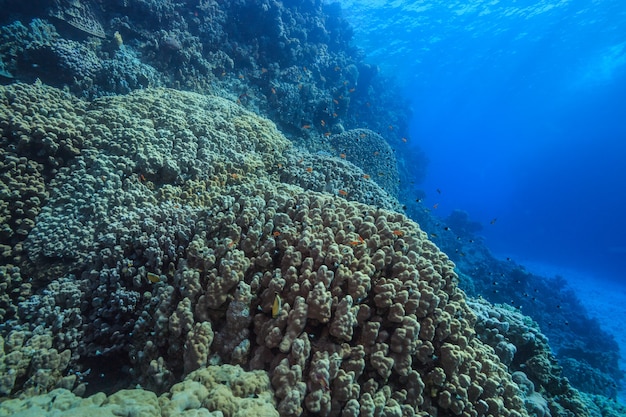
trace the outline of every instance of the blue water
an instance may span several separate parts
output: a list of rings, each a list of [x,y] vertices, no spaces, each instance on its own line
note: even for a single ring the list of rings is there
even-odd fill
[[[605,298],[601,293],[612,294],[611,302],[626,304],[626,299],[615,299],[615,294],[626,295],[626,1],[610,0],[600,2],[580,1],[350,1],[341,1],[345,16],[355,26],[355,42],[386,75],[394,75],[412,104],[414,113],[409,141],[400,152],[407,158],[419,148],[425,152],[429,160],[426,178],[419,186],[425,193],[424,205],[443,218],[456,208],[467,211],[471,219],[482,222],[485,241],[494,254],[547,266],[546,270],[563,268],[594,283],[599,292],[578,294],[598,316],[603,326],[615,333],[621,331],[621,317],[603,316]],[[626,340],[623,334],[616,334],[617,340]]]
[[[471,218],[490,226],[482,230],[492,250],[553,263],[561,263],[598,274],[609,280],[626,282],[626,174],[623,169],[626,153],[626,3],[613,0],[592,5],[587,1],[481,1],[463,2],[435,1],[341,1],[346,17],[355,24],[355,41],[384,72],[395,75],[414,107],[410,141],[425,150],[430,162],[423,188],[431,205],[435,204],[443,217],[456,208],[466,209]]]

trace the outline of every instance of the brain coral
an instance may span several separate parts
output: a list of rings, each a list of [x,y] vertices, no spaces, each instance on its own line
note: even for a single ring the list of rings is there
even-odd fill
[[[77,102],[46,86],[18,84],[1,89],[2,141],[19,157],[30,157],[43,165],[45,189],[50,194],[24,241],[26,255],[12,260],[33,278],[31,293],[19,306],[12,327],[32,331],[36,327],[54,330],[55,338],[46,348],[61,351],[69,361],[66,373],[74,373],[78,389],[82,381],[113,385],[111,362],[124,369],[127,386],[138,383],[162,393],[171,390],[173,402],[179,381],[213,364],[237,364],[248,370],[268,372],[280,416],[322,415],[369,416],[484,415],[527,416],[516,384],[492,349],[476,338],[473,327],[475,318],[458,286],[454,266],[413,222],[401,214],[329,193],[314,192],[289,183],[281,169],[293,169],[293,150],[274,125],[223,99],[163,89],[139,91],[127,96],[103,98],[90,103]],[[57,371],[47,374],[46,389],[69,385]],[[207,387],[200,377],[188,389],[202,394]],[[360,170],[345,161],[341,169],[362,175]],[[266,388],[240,387],[248,396]],[[72,122],[59,133],[58,126]],[[36,151],[42,141],[49,145]],[[19,383],[10,392],[20,392]]]

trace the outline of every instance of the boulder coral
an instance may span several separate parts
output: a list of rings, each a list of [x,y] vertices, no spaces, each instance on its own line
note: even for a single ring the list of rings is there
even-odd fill
[[[17,84],[0,89],[0,123],[3,146],[16,158],[28,158],[42,165],[47,199],[24,241],[24,254],[9,260],[32,278],[32,286],[19,305],[11,327],[25,332],[46,331],[59,335],[34,349],[60,352],[42,357],[59,361],[40,386],[42,392],[61,387],[83,392],[100,377],[99,385],[113,384],[110,363],[120,363],[128,386],[139,384],[166,396],[168,404],[159,400],[161,415],[176,415],[201,406],[230,416],[239,415],[227,403],[233,395],[208,383],[221,377],[204,375],[216,364],[238,366],[269,379],[251,388],[231,379],[230,390],[242,390],[241,398],[259,397],[270,389],[280,416],[362,416],[493,415],[518,417],[527,415],[519,389],[497,354],[477,337],[473,326],[476,318],[459,289],[453,263],[427,237],[418,225],[402,214],[334,194],[311,191],[290,183],[281,173],[295,152],[273,124],[224,99],[165,89],[147,89],[122,97],[101,98],[87,104],[46,86]],[[344,160],[343,169],[357,177],[363,171]],[[15,382],[4,394],[18,394],[26,388]],[[0,369],[3,379],[11,371],[10,366]],[[5,281],[9,291],[15,291],[13,281]]]

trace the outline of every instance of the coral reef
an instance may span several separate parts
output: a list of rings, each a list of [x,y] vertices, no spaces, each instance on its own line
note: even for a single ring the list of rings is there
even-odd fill
[[[399,177],[396,157],[394,151],[382,136],[368,129],[353,129],[330,137],[331,146],[348,161],[360,167],[377,183],[391,195],[397,196],[399,189]]]
[[[127,386],[138,383],[178,401],[180,392],[195,393],[176,404],[217,404],[216,396],[204,402],[198,399],[208,388],[199,373],[212,364],[237,364],[270,373],[278,411],[282,416],[319,415],[431,415],[439,413],[526,416],[520,391],[498,356],[473,333],[474,317],[458,287],[453,264],[427,238],[426,234],[404,215],[328,193],[316,193],[288,183],[280,170],[293,168],[293,149],[273,124],[224,99],[164,89],[147,89],[122,97],[102,98],[87,104],[42,84],[18,84],[2,88],[1,111],[12,117],[3,117],[2,141],[19,157],[33,158],[43,164],[44,182],[49,197],[24,241],[24,255],[11,261],[33,280],[29,295],[19,304],[11,329],[54,331],[55,337],[37,350],[56,349],[62,359],[36,388],[42,393],[58,386],[86,393],[112,379],[111,362],[126,372]],[[361,169],[338,157],[345,175],[362,176]],[[15,384],[6,391],[33,394],[26,386]],[[62,135],[54,130],[67,123]]]
[[[409,206],[412,215],[458,266],[462,289],[531,310],[556,347],[562,370],[556,364],[540,331],[516,314],[476,303],[478,338],[474,334],[474,317],[457,286],[452,264],[401,211],[397,198],[411,187],[411,181],[399,181],[409,157],[395,158],[407,138],[408,106],[397,89],[351,45],[351,29],[341,17],[339,5],[316,1],[119,1],[7,0],[0,18],[0,82],[28,81],[0,90],[0,396],[30,396],[62,388],[85,396],[102,389],[110,394],[106,414],[120,404],[139,413],[158,415],[156,395],[118,390],[140,383],[170,399],[170,414],[203,415],[207,402],[198,396],[216,388],[197,375],[213,364],[232,364],[269,371],[281,415],[431,415],[435,414],[586,415],[580,399],[561,374],[588,392],[613,397],[622,374],[617,365],[617,346],[589,319],[556,280],[554,287],[512,264],[497,264],[484,247],[472,244],[477,225],[458,212],[441,224],[420,205]],[[549,308],[534,295],[558,288],[558,310]],[[593,396],[588,410],[612,408]],[[156,87],[165,86],[208,94],[204,97]],[[423,168],[425,157],[417,151],[410,160]],[[272,118],[282,133],[272,123],[247,112],[244,108]],[[95,408],[102,408],[105,396],[92,397]],[[56,391],[55,398],[70,398],[66,391]],[[221,414],[234,413],[229,405]]]
[[[333,194],[352,200],[361,202],[392,210],[401,211],[401,207],[394,195],[392,190],[383,189],[381,185],[375,181],[374,174],[369,174],[372,170],[372,166],[357,168],[340,154],[334,155],[323,151],[312,154],[307,152],[295,150],[285,154],[286,163],[281,165],[279,170],[281,181],[299,186],[308,190]],[[396,172],[390,169],[388,172],[391,177]]]

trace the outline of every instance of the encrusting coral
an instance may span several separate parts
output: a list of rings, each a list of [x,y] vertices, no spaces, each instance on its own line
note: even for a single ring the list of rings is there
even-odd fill
[[[11,260],[33,277],[31,294],[19,305],[12,326],[26,331],[54,329],[55,339],[41,349],[57,349],[65,362],[46,375],[43,391],[59,387],[85,391],[84,364],[88,362],[106,380],[110,360],[121,362],[127,370],[128,385],[137,384],[164,394],[159,401],[161,415],[183,415],[183,411],[203,407],[233,416],[256,405],[229,408],[220,398],[257,397],[274,403],[280,416],[320,415],[327,416],[527,415],[519,389],[494,351],[474,335],[475,317],[458,287],[454,266],[410,219],[396,212],[350,200],[351,196],[315,192],[282,182],[290,178],[281,174],[294,151],[272,124],[223,99],[164,89],[139,91],[124,97],[101,98],[91,103],[79,102],[43,85],[15,85],[2,88],[0,98],[3,148],[42,164],[48,199],[23,243],[28,257]],[[221,388],[208,384],[222,377],[208,376],[214,364],[236,364],[253,373],[242,380],[232,379]],[[74,121],[64,136],[47,134],[63,120]],[[44,137],[52,145],[73,144],[72,152],[59,152],[57,146],[38,147]],[[343,168],[360,176],[362,171],[343,160]],[[17,383],[4,391],[14,395],[25,389]],[[266,380],[251,388],[249,378]],[[138,391],[151,403],[157,396]],[[233,368],[221,368],[226,375],[237,375]],[[70,374],[75,376],[72,387],[65,378]],[[42,130],[37,141],[30,132]],[[6,378],[8,367],[0,370]]]

